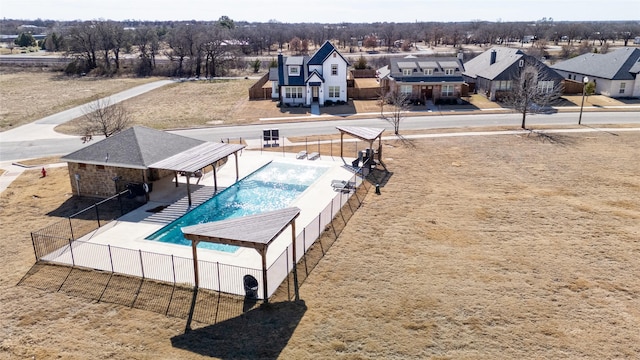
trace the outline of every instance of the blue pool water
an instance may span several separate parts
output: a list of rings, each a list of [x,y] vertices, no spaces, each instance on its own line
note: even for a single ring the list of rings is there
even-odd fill
[[[327,171],[328,167],[276,162],[271,162],[218,194],[148,237],[145,239],[163,242],[190,246],[191,242],[184,238],[180,228],[187,226],[249,215],[286,208],[309,186]],[[201,242],[197,247],[233,253],[239,248],[235,246]]]

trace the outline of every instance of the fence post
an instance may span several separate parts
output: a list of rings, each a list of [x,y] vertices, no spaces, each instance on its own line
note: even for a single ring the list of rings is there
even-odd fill
[[[174,255],[172,254],[171,256],[172,270],[174,286],[175,286],[176,282],[175,266],[174,259]]]
[[[122,202],[122,197],[120,192],[119,191],[117,199],[118,197],[119,206],[121,211],[121,215],[119,216],[123,216],[124,214],[124,210]]]
[[[72,260],[72,266],[75,266],[75,262],[73,252],[72,243],[72,239],[69,239],[70,252]]]
[[[145,279],[144,268],[142,254],[141,250],[139,248],[139,254],[141,266],[142,278]]]
[[[69,224],[71,236],[72,239],[75,240],[75,237],[74,237],[72,224],[71,217],[68,217],[69,221]]]
[[[96,212],[98,227],[98,228],[101,227],[99,214],[98,207],[97,203],[95,204],[94,205]]]
[[[114,273],[114,269],[113,262],[112,254],[110,244],[108,244],[108,249],[110,262],[111,268],[112,273]]]
[[[34,251],[34,255],[36,259],[36,262],[40,261],[39,260],[38,251],[37,253],[35,242],[34,236],[33,232],[29,233],[31,234],[32,243]]]
[[[218,262],[216,262],[217,275],[218,281],[218,292],[221,292],[221,285],[220,270],[219,265],[221,264]]]

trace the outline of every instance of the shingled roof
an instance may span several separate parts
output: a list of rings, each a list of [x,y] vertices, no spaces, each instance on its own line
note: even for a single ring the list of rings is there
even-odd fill
[[[508,69],[525,56],[523,52],[519,49],[515,49],[502,47],[493,47],[465,63],[464,75],[473,78],[479,77],[491,80],[495,80]],[[495,62],[491,65],[491,60],[492,52],[495,52]]]
[[[636,48],[624,47],[606,54],[599,54],[589,53],[552,65],[553,69],[586,75],[600,78],[614,80],[634,80],[636,74],[640,73],[640,49]]]
[[[335,51],[347,64],[349,67],[349,62],[343,57],[329,41],[325,41],[325,42],[315,53],[308,61],[308,65],[322,65],[327,58]]]
[[[80,163],[142,169],[147,169],[151,164],[202,144],[204,141],[149,128],[140,126],[135,126],[111,136],[61,158],[62,161]]]

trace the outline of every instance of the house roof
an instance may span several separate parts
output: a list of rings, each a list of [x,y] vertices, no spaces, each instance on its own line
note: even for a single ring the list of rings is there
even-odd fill
[[[312,79],[314,75],[318,77],[321,83],[325,81],[323,77],[318,71],[314,70],[307,76],[306,82],[308,82]]]
[[[290,66],[302,66],[304,62],[304,57],[302,56],[288,56],[290,57],[286,57],[285,65]]]
[[[205,143],[204,141],[149,128],[140,126],[134,126],[67,155],[61,158],[61,161],[132,168],[147,169],[152,164],[181,152]]]
[[[269,81],[278,81],[278,68],[276,67],[274,68],[270,68],[269,71]]]
[[[308,65],[322,65],[327,58],[335,51],[345,62],[349,67],[349,62],[345,59],[329,41],[325,41],[323,44],[308,61]]]
[[[421,57],[410,56],[403,58],[391,58],[389,67],[390,75],[396,82],[409,83],[421,82],[426,83],[444,82],[449,83],[462,83],[463,80],[461,71],[465,68],[462,63],[458,58],[452,57]],[[458,70],[452,75],[444,75],[444,71],[450,67]],[[403,75],[403,69],[413,69],[411,75]],[[424,74],[425,69],[432,69],[434,74],[428,75]]]
[[[502,47],[493,47],[465,63],[464,75],[473,78],[481,77],[491,80],[496,79],[517,62],[526,55],[519,49],[515,49]],[[491,57],[495,50],[496,61],[491,65]]]
[[[615,80],[634,80],[636,74],[640,73],[640,49],[636,48],[624,47],[606,54],[599,54],[589,53],[552,65],[553,69],[606,79]]]

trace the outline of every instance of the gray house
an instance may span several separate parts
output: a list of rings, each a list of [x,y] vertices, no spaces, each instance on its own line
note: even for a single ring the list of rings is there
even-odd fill
[[[585,76],[596,85],[595,93],[611,97],[640,97],[640,48],[624,47],[606,54],[600,54],[588,53],[553,65],[552,68],[566,79],[582,82]]]
[[[479,93],[484,94],[492,101],[499,100],[503,95],[511,90],[513,81],[519,74],[520,70],[529,65],[534,66],[540,70],[539,76],[538,87],[543,91],[556,88],[556,85],[562,82],[563,78],[555,71],[534,57],[525,54],[523,50],[503,47],[493,47],[465,63],[465,69],[463,75],[464,79],[470,86],[470,90]]]

